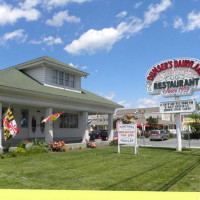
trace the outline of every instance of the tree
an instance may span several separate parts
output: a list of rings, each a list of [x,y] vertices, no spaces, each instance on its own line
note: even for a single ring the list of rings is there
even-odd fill
[[[116,122],[122,118],[116,118],[118,119],[114,119],[113,122],[113,129],[116,129]],[[122,119],[123,124],[129,124],[129,121],[128,121],[123,118]]]
[[[191,128],[192,132],[192,134],[200,134],[200,115],[197,113],[193,113],[188,116],[192,119],[193,119],[193,122],[190,123]],[[199,112],[200,110],[200,102],[198,102],[196,107]]]
[[[155,129],[156,127],[157,125],[158,127],[158,119],[157,118],[153,118],[151,115],[150,117],[146,119],[148,126],[149,124],[150,129]]]

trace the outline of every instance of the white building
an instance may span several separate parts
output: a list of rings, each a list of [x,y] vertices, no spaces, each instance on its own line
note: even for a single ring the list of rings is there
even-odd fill
[[[20,132],[17,136],[5,142],[3,138],[3,128],[1,125],[0,136],[0,147],[5,146],[11,143],[16,143],[23,139],[32,139],[36,138],[45,140],[47,144],[52,141],[63,140],[67,143],[80,142],[85,142],[89,139],[88,130],[88,115],[93,115],[97,113],[107,115],[108,117],[109,138],[112,138],[113,133],[112,128],[113,114],[115,113],[115,109],[122,107],[122,106],[85,90],[81,88],[81,78],[89,75],[82,71],[63,63],[49,57],[45,56],[0,71],[0,106],[1,120],[2,118],[2,114],[5,113],[9,105],[11,106],[15,118]],[[60,112],[64,112],[59,119],[53,123],[49,122],[45,124],[41,124],[41,121],[48,116]]]

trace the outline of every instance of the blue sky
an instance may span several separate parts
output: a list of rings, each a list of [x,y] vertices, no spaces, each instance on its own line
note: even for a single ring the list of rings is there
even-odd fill
[[[90,74],[87,78],[82,80],[82,87],[86,89],[123,105],[127,108],[157,106],[162,97],[158,96],[151,96],[146,93],[145,84],[145,76],[149,68],[160,61],[172,58],[187,57],[200,59],[200,0],[129,0],[17,0],[0,0],[0,67],[1,69],[43,56],[49,56],[71,65]],[[195,92],[194,95],[199,100],[199,92]]]

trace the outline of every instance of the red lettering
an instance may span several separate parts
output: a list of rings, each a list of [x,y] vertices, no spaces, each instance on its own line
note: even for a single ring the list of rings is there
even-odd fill
[[[195,71],[198,72],[199,63],[197,64],[196,65],[194,68]]]
[[[187,67],[192,68],[193,68],[194,61],[189,61],[189,66]]]
[[[178,61],[176,60],[174,60],[174,67],[177,68],[178,66]]]
[[[154,78],[155,77],[149,76],[148,75],[147,80],[153,80]]]
[[[168,62],[170,66],[168,67],[171,68],[173,67],[172,62],[173,61],[170,61]]]
[[[178,67],[181,67],[182,65],[182,60],[179,60],[178,63]]]
[[[164,64],[164,69],[168,69],[168,63],[166,61]]]
[[[158,72],[161,72],[163,70],[162,66],[158,65],[157,66]]]

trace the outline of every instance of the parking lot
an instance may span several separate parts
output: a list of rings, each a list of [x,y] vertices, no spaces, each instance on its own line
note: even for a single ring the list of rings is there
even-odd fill
[[[138,139],[138,144],[139,146],[156,147],[167,147],[176,148],[176,138],[162,141],[150,141],[150,139],[146,138],[144,140],[142,139]],[[190,144],[189,145],[189,140],[182,140],[182,147],[189,148],[187,147],[194,148],[200,148],[200,140],[190,140]]]

